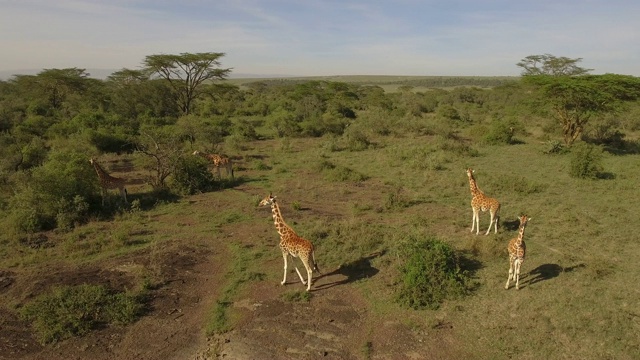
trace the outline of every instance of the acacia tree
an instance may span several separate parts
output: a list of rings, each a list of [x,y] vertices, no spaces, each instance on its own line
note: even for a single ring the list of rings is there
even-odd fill
[[[564,142],[570,147],[582,134],[587,123],[591,117],[606,113],[615,112],[623,102],[637,99],[640,95],[640,79],[632,76],[609,74],[603,75],[587,75],[574,77],[568,76],[558,76],[540,75],[524,77],[524,82],[538,86],[546,102],[551,108],[556,118],[562,126]]]
[[[541,55],[531,55],[526,57],[516,64],[523,69],[521,75],[525,76],[536,75],[565,76],[575,76],[588,74],[593,69],[588,69],[580,67],[577,64],[582,61],[582,58],[577,58],[573,59],[565,57],[557,57],[550,54],[545,54]]]
[[[157,127],[148,126],[140,131],[141,133],[137,147],[137,152],[143,155],[142,160],[142,167],[149,171],[148,183],[155,189],[162,189],[166,188],[166,179],[174,172],[179,159],[183,155],[182,142],[179,137],[179,133],[173,126]]]
[[[146,69],[149,73],[167,81],[175,93],[176,97],[176,103],[183,115],[188,115],[192,108],[194,100],[200,96],[203,90],[203,83],[209,80],[224,80],[232,70],[230,69],[221,69],[219,59],[225,55],[224,53],[208,52],[206,53],[182,53],[178,55],[150,55],[146,57],[143,63]]]
[[[548,54],[542,55],[532,55],[523,59],[516,65],[522,68],[523,83],[533,85],[539,89],[545,103],[550,106],[555,117],[562,126],[563,136],[565,144],[569,146],[581,136],[589,119],[596,115],[615,111],[621,102],[638,98],[640,91],[640,81],[636,77],[612,74],[600,75],[593,75],[587,74],[592,70],[583,68],[576,65],[583,59],[577,58],[558,57]]]

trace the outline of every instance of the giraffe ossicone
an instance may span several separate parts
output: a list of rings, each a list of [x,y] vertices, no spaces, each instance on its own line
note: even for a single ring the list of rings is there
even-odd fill
[[[471,204],[472,210],[473,212],[471,233],[476,229],[476,234],[479,234],[479,222],[480,212],[484,212],[489,211],[491,217],[489,226],[485,235],[488,235],[493,225],[494,227],[494,233],[497,233],[497,228],[499,217],[500,203],[494,198],[486,196],[478,187],[475,179],[473,175],[475,171],[469,167],[466,171],[469,180],[469,184],[472,197]]]
[[[296,271],[303,285],[307,285],[307,291],[311,289],[313,271],[320,273],[315,257],[314,245],[308,240],[297,235],[294,230],[285,223],[275,197],[271,193],[261,201],[258,206],[270,206],[272,211],[273,218],[276,229],[280,237],[280,241],[279,246],[282,252],[284,263],[284,274],[281,284],[284,285],[287,279],[287,268],[289,255],[294,258],[299,257],[303,264],[307,272],[307,282],[303,277],[298,268],[294,265]]]

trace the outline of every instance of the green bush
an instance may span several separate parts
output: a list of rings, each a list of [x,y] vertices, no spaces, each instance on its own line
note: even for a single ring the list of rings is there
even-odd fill
[[[95,130],[89,130],[88,132],[89,142],[101,152],[120,153],[125,152],[129,153],[133,152],[135,148],[135,144],[128,134],[125,133],[121,127],[113,127],[111,128],[102,128]]]
[[[544,144],[546,148],[543,151],[543,153],[548,154],[561,154],[566,152],[567,150],[563,143],[557,140],[549,140],[544,143]]]
[[[67,286],[56,288],[50,293],[41,295],[21,308],[21,314],[25,320],[32,322],[34,328],[40,341],[44,344],[59,341],[74,336],[82,336],[98,326],[109,324],[127,324],[135,321],[142,312],[144,307],[144,297],[121,293],[115,293],[102,286],[85,284],[77,286]]]
[[[330,162],[325,160],[318,163],[315,167],[316,170],[323,173],[325,179],[331,181],[342,182],[346,181],[361,182],[366,180],[369,178],[367,176],[344,166],[336,165]]]
[[[603,153],[601,148],[595,145],[580,142],[573,145],[571,149],[570,170],[570,176],[577,178],[585,178],[596,179],[603,171],[602,161],[603,159]]]
[[[437,115],[443,118],[451,120],[461,120],[461,118],[460,114],[456,108],[451,105],[447,104],[443,104],[439,106],[438,106],[436,110]]]
[[[342,135],[346,140],[346,146],[348,150],[355,151],[360,151],[368,149],[372,144],[369,140],[365,133],[355,127],[351,127]]]
[[[400,287],[396,298],[399,303],[414,309],[437,309],[444,300],[459,297],[466,293],[469,280],[468,275],[460,269],[459,260],[452,248],[445,243],[435,239],[418,239],[410,238],[399,250],[400,258],[404,260],[399,266],[399,281]]]
[[[48,159],[43,165],[33,169],[31,179],[20,187],[9,202],[11,210],[10,217],[14,227],[20,231],[31,232],[55,228],[59,222],[62,227],[68,228],[70,224],[84,221],[89,217],[91,204],[98,204],[100,198],[96,175],[89,163],[87,155],[76,151],[52,151]]]
[[[514,128],[512,124],[506,121],[500,120],[494,120],[491,124],[487,133],[484,138],[487,143],[493,145],[510,144],[513,142]]]
[[[207,162],[203,158],[193,156],[191,157],[185,157],[178,160],[176,166],[173,176],[171,187],[179,193],[183,194],[190,195],[200,192],[207,192],[214,188],[215,181],[213,175],[207,166]]]

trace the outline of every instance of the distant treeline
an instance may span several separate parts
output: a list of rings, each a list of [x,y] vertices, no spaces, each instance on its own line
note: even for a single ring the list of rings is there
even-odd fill
[[[267,79],[252,79],[243,81],[242,85],[247,86],[256,83],[261,83],[268,86],[273,85],[294,84],[307,82],[311,80],[338,81],[358,85],[378,85],[380,86],[387,85],[434,88],[467,87],[480,87],[482,88],[495,87],[519,81],[520,77],[512,76],[505,76],[501,77],[497,76],[369,76],[363,75],[361,76],[338,76],[316,77],[287,78]]]

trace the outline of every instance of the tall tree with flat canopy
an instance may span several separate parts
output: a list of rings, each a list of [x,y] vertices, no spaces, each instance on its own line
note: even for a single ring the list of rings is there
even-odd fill
[[[587,74],[591,70],[576,66],[581,59],[573,59],[546,54],[528,56],[516,65],[523,68],[523,82],[534,86],[539,90],[545,104],[550,107],[554,116],[561,123],[565,145],[571,146],[582,134],[586,125],[591,117],[607,113],[615,112],[624,101],[631,101],[640,98],[640,79],[632,76],[612,74],[596,75]]]
[[[178,55],[148,55],[143,62],[146,71],[168,81],[176,96],[177,105],[183,114],[187,115],[191,112],[194,100],[198,98],[203,91],[203,83],[209,80],[223,80],[227,78],[232,69],[219,68],[221,64],[219,60],[225,53],[208,52],[206,53],[182,53]]]
[[[587,74],[594,69],[588,69],[580,67],[577,64],[582,61],[582,58],[577,58],[573,59],[565,57],[557,57],[550,54],[545,54],[541,55],[531,55],[526,57],[516,64],[523,69],[521,74],[524,76],[537,75],[564,76],[575,76]]]

